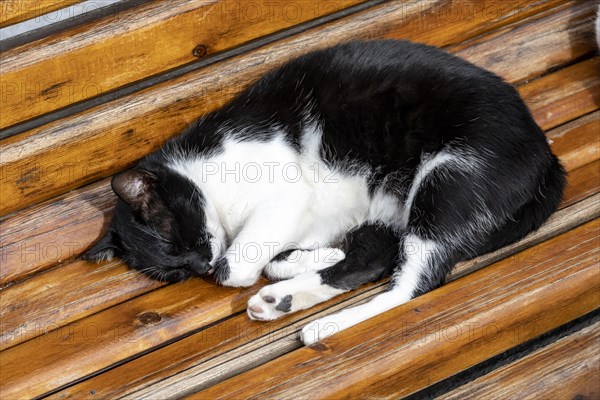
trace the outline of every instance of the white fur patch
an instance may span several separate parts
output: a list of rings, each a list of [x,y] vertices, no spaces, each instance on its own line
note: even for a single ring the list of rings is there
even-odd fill
[[[414,199],[422,183],[433,170],[449,162],[457,161],[457,157],[455,155],[442,151],[431,157],[422,159],[410,188],[409,193],[405,202],[401,218],[401,227],[405,228],[408,223]]]
[[[403,205],[397,196],[386,193],[383,189],[379,189],[374,194],[371,200],[368,217],[368,221],[373,223],[380,222],[397,227],[402,221],[402,215]]]

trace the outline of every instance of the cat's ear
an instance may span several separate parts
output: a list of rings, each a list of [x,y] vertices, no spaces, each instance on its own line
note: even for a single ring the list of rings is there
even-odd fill
[[[81,258],[87,261],[97,262],[104,261],[111,261],[114,257],[118,255],[118,247],[114,244],[112,231],[110,230],[96,243],[81,256]]]
[[[112,188],[119,198],[129,205],[132,209],[140,213],[147,209],[151,199],[152,193],[156,183],[156,176],[147,171],[139,169],[131,169],[115,176],[112,180]]]

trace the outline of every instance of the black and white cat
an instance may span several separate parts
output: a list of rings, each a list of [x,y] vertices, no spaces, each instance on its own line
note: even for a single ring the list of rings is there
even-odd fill
[[[515,89],[493,74],[438,49],[408,42],[390,41],[353,42],[307,54],[267,74],[224,107],[199,119],[190,129],[138,163],[137,167],[113,177],[113,188],[120,199],[107,235],[85,255],[93,260],[117,256],[149,276],[170,282],[212,273],[222,285],[242,287],[254,284],[262,273],[277,282],[262,288],[248,303],[248,317],[257,320],[271,320],[314,305],[370,282],[392,275],[389,290],[365,304],[325,317],[304,328],[301,337],[307,345],[401,304],[441,285],[455,263],[493,250],[517,240],[539,227],[559,205],[565,181],[563,169]]]

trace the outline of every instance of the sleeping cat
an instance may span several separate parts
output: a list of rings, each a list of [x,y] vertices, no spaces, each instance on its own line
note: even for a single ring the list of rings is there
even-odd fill
[[[352,42],[306,54],[267,74],[219,110],[204,116],[183,133],[140,161],[137,167],[113,177],[112,186],[119,199],[108,233],[85,256],[92,261],[120,256],[127,264],[156,279],[173,282],[211,273],[222,286],[252,286],[262,273],[275,282],[262,288],[248,303],[248,316],[255,320],[271,320],[314,305],[362,285],[391,275],[389,290],[364,304],[323,318],[302,329],[301,338],[307,345],[401,304],[441,285],[454,264],[516,241],[538,228],[559,205],[565,181],[564,171],[515,89],[493,74],[438,49],[405,41]]]

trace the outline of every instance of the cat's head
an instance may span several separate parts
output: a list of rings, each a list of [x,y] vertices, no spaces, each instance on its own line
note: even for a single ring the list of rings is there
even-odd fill
[[[112,181],[112,188],[119,198],[113,219],[105,236],[84,254],[83,258],[92,261],[109,260],[115,257],[120,257],[130,266],[157,280],[172,282],[182,281],[191,277],[211,273],[211,262],[215,257],[215,240],[207,228],[205,209],[205,200],[196,186],[188,179],[167,169],[158,169],[151,172],[143,169],[132,169],[115,176]]]

